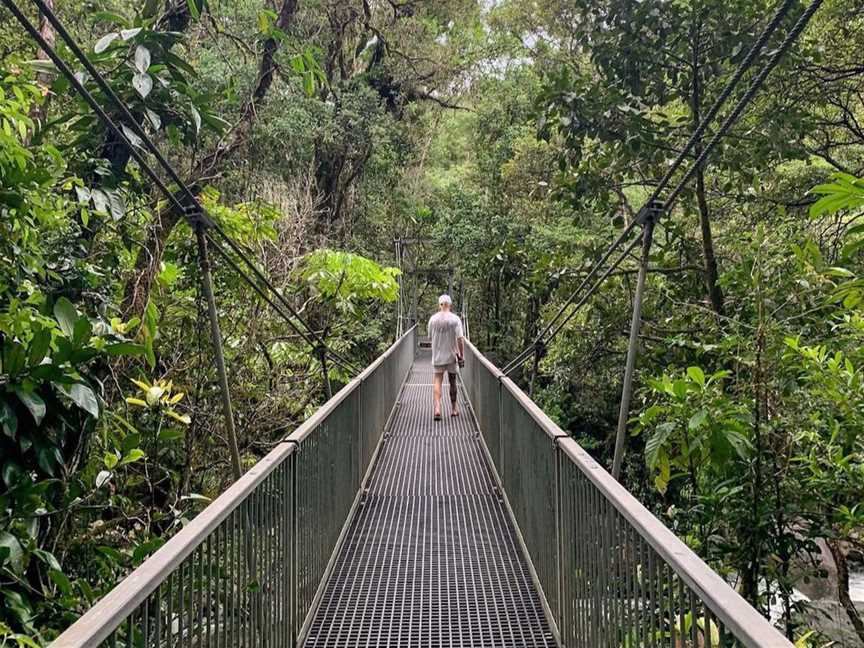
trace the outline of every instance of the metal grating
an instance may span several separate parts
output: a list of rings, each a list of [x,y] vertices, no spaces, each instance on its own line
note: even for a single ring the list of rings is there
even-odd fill
[[[363,501],[354,516],[304,643],[307,648],[369,648],[543,647],[556,645],[503,502],[498,495],[470,416],[449,417],[449,402],[444,403],[444,421],[432,422],[431,376],[428,355],[421,350],[401,397],[400,405],[380,454]]]

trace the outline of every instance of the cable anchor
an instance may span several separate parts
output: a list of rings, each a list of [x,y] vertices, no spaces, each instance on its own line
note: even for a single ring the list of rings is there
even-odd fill
[[[649,223],[656,224],[664,212],[664,202],[658,199],[654,199],[645,204],[639,211],[636,216],[636,222],[643,226]]]

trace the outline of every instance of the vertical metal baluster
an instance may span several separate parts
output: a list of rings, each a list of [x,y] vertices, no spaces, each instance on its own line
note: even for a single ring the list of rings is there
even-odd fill
[[[623,546],[621,534],[622,528],[622,520],[617,508],[610,505],[612,516],[612,524],[611,528],[612,538],[611,542],[614,564],[613,594],[615,638],[615,646],[622,646],[624,642],[624,603],[623,599],[624,591],[624,577]]]
[[[265,647],[273,648],[272,639],[272,604],[273,600],[271,588],[271,577],[273,568],[272,559],[272,535],[271,531],[273,521],[271,513],[272,481],[272,472],[265,482],[266,486],[264,494],[264,516],[262,528],[266,534],[266,561],[260,570],[263,580],[266,584],[263,593],[264,622],[265,632]]]
[[[241,641],[237,631],[239,627],[237,620],[239,588],[239,580],[238,567],[235,556],[237,544],[236,540],[237,526],[237,508],[235,508],[230,517],[231,522],[228,536],[229,544],[227,562],[230,568],[229,579],[227,585],[230,595],[229,622],[229,626],[226,630],[226,644],[225,648],[231,648],[240,645]]]
[[[686,645],[687,630],[686,627],[686,607],[683,581],[679,576],[678,583],[678,593],[679,615],[679,633],[681,640],[682,647]]]
[[[110,648],[117,648],[117,631],[115,630],[111,635],[109,640],[110,646]]]
[[[640,534],[639,539],[639,571],[641,578],[642,621],[642,634],[643,640],[646,646],[651,646],[651,626],[653,622],[652,618],[651,601],[651,586],[650,581],[651,575],[651,571],[648,564],[648,547],[644,539]]]
[[[150,615],[151,595],[146,598],[141,605],[142,619],[141,633],[142,635],[142,645],[146,648],[149,646],[150,638]]]
[[[127,632],[126,640],[126,644],[127,648],[134,648],[134,618],[136,613],[134,610],[129,615],[126,620]]]
[[[188,625],[186,645],[190,648],[194,647],[195,625],[195,563],[196,553],[194,550],[187,559],[188,563],[188,582],[189,600],[187,610]]]
[[[254,549],[254,539],[255,541],[253,522],[255,493],[253,491],[244,503],[244,513],[241,519],[242,533],[238,539],[241,544],[241,568],[244,572],[243,585],[243,607],[244,613],[243,626],[245,630],[244,645],[248,648],[256,648],[254,630],[255,618],[252,586],[255,576],[252,563],[249,559],[251,553]]]
[[[180,646],[185,646],[184,635],[185,589],[184,576],[187,561],[183,560],[178,567],[177,571],[178,577],[177,622],[177,641],[175,645]]]
[[[713,622],[713,616],[711,610],[703,602],[704,612],[705,634],[705,644],[706,648],[712,648],[712,634],[711,630]]]
[[[663,568],[667,565],[657,553],[654,553],[654,583],[657,590],[657,626],[658,630],[657,639],[657,645],[663,648],[666,646],[666,639],[669,635],[666,625],[666,605],[667,603],[665,582]]]
[[[694,647],[699,646],[698,633],[699,633],[698,622],[699,618],[698,605],[694,592],[688,587],[687,589],[689,598],[689,602],[691,619],[691,639]]]
[[[162,641],[162,623],[161,625],[162,617],[162,593],[164,581],[157,588],[155,592],[155,611],[156,613],[154,621],[154,635],[155,639],[154,644],[154,648],[160,648]]]
[[[675,605],[673,572],[670,566],[664,562],[664,567],[666,579],[668,610],[668,620],[669,648],[676,648],[675,618],[676,612]]]
[[[601,584],[602,620],[605,638],[605,643],[609,648],[613,648],[613,634],[615,629],[612,622],[611,607],[611,563],[609,519],[609,511],[608,504],[603,494],[597,489],[598,517],[600,524],[600,554],[602,558],[599,565],[601,573]]]
[[[211,637],[211,628],[213,620],[212,586],[213,578],[213,568],[212,545],[214,532],[207,535],[204,552],[206,556],[206,575],[205,577],[202,566],[202,582],[201,586],[206,604],[206,614],[202,617],[206,620],[206,624],[202,630],[202,646],[206,646],[206,648],[212,648]],[[205,608],[202,606],[202,613]],[[204,584],[206,581],[206,589]]]
[[[204,648],[204,585],[205,581],[204,579],[205,545],[203,542],[196,550],[198,557],[198,581],[196,585],[198,610],[197,611],[197,635],[199,648]]]
[[[652,648],[656,646],[657,617],[656,602],[656,585],[654,581],[654,553],[652,548],[646,542],[645,551],[647,563],[646,576],[646,580],[648,595],[649,644]]]
[[[226,520],[222,520],[222,522],[216,529],[216,538],[213,543],[213,577],[215,581],[213,589],[213,648],[220,648],[221,630],[220,626],[222,622],[222,606],[225,600],[220,594],[222,588],[222,584],[225,579],[222,570],[222,560],[225,555],[225,547],[224,543],[225,535],[225,524]]]
[[[647,646],[644,586],[644,574],[642,544],[642,537],[634,528],[633,535],[635,558],[635,598],[637,618],[637,630],[640,646]]]
[[[588,645],[593,645],[593,608],[591,586],[591,575],[590,566],[592,558],[590,542],[591,538],[591,529],[590,524],[591,518],[589,494],[590,485],[585,481],[581,486],[580,490],[581,526],[581,552],[582,556],[580,570],[582,615],[585,634]]]
[[[167,645],[172,648],[176,644],[173,640],[174,620],[173,621],[174,611],[174,597],[173,586],[174,576],[177,572],[175,571],[170,573],[168,579],[168,600],[166,638],[168,640]]]
[[[297,636],[298,582],[298,558],[297,547],[299,542],[298,516],[299,517],[298,491],[300,451],[296,451],[292,457],[291,472],[291,540],[290,553],[291,557],[290,564],[290,605],[291,615],[289,620],[291,631],[291,644],[293,645]]]

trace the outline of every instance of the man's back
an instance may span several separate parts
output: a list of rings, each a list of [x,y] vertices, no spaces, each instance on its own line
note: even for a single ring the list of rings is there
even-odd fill
[[[428,333],[431,341],[432,351],[432,364],[438,366],[448,365],[457,362],[457,340],[463,336],[462,326],[460,318],[453,313],[442,311],[432,316],[428,323]]]

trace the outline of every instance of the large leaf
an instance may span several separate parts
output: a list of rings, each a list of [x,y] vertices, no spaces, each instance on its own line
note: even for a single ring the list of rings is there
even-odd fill
[[[134,75],[132,82],[134,88],[142,98],[147,98],[153,87],[153,81],[151,76],[147,73],[139,72]]]
[[[81,383],[77,383],[70,386],[68,390],[64,390],[67,396],[73,400],[80,408],[95,418],[99,417],[99,406],[98,399],[94,391],[88,385]]]
[[[24,569],[24,551],[18,539],[9,532],[4,531],[0,533],[0,548],[5,547],[9,551],[6,559],[7,563],[15,574],[22,574]]]
[[[18,423],[16,414],[10,405],[4,400],[0,400],[0,425],[2,428],[5,435],[11,439],[14,439],[17,431]]]
[[[42,398],[36,394],[22,389],[16,389],[15,392],[19,399],[27,408],[30,412],[37,425],[40,425],[46,413],[46,406]]]
[[[136,69],[141,73],[145,73],[149,69],[151,62],[151,57],[149,49],[142,45],[136,47],[134,60]]]
[[[654,469],[657,464],[659,450],[665,445],[669,438],[674,432],[676,428],[675,422],[666,422],[657,426],[653,435],[647,440],[645,448],[645,456],[650,468]]]
[[[71,338],[74,333],[75,323],[79,318],[79,314],[73,304],[65,297],[60,297],[54,305],[54,315],[63,332],[66,336]]]
[[[107,34],[98,40],[94,47],[94,52],[98,54],[104,52],[110,46],[112,42],[121,35],[117,32],[113,32],[108,34]]]
[[[52,336],[50,330],[46,329],[39,329],[34,335],[30,343],[28,353],[28,362],[30,366],[38,365],[44,358],[50,346]]]

